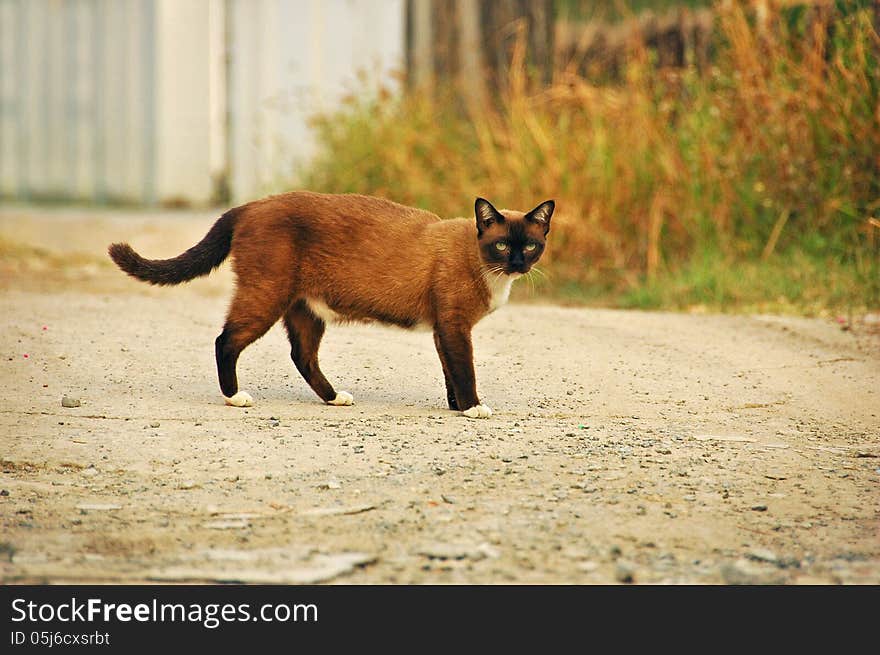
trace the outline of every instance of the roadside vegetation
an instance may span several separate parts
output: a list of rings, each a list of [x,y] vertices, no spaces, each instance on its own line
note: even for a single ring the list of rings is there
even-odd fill
[[[528,209],[546,198],[556,198],[558,210],[542,272],[518,291],[527,296],[622,307],[796,312],[811,315],[845,311],[860,312],[880,307],[880,44],[870,3],[838,3],[818,12],[793,4],[757,19],[742,3],[727,2],[714,7],[712,66],[701,71],[695,64],[673,70],[657,66],[645,44],[630,43],[620,79],[612,82],[589,79],[562,65],[549,86],[533,84],[521,46],[504,86],[483,103],[464,102],[454,86],[402,93],[369,88],[353,95],[340,111],[315,118],[321,152],[305,172],[303,186],[318,190],[375,194],[429,209],[445,217],[470,215],[474,196],[484,195],[501,207]]]

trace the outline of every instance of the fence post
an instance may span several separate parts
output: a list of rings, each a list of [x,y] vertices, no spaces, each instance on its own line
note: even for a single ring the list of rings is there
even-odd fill
[[[434,64],[432,50],[432,39],[431,10],[432,0],[407,0],[408,21],[408,55],[410,82],[416,87],[428,87],[433,80]]]
[[[410,83],[417,88],[429,84],[436,78],[452,78],[461,75],[465,92],[479,97],[482,91],[478,90],[487,74],[497,88],[503,87],[508,74],[516,38],[518,21],[524,23],[526,34],[526,65],[544,85],[551,81],[554,64],[554,23],[553,0],[407,0],[407,65]]]
[[[481,32],[479,0],[457,0],[458,8],[457,16],[460,35],[458,40],[461,83],[461,87],[465,97],[466,104],[479,107],[485,102],[484,79],[485,74],[482,53],[483,38]]]

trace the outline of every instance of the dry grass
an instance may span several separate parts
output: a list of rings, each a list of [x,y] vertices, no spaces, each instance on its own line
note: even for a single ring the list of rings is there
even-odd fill
[[[630,43],[623,83],[612,86],[598,84],[561,69],[548,89],[533,86],[525,69],[522,47],[517,50],[506,90],[483,107],[460,102],[453,89],[395,96],[385,91],[363,94],[338,113],[316,119],[323,151],[306,174],[304,186],[329,191],[377,194],[453,217],[471,213],[473,196],[484,195],[501,206],[526,209],[546,198],[556,198],[558,210],[545,263],[552,291],[621,305],[678,306],[704,302],[709,286],[724,276],[734,293],[723,294],[716,307],[736,306],[738,297],[777,299],[796,306],[805,292],[813,308],[817,290],[808,285],[839,285],[819,292],[819,305],[876,308],[880,303],[880,39],[873,28],[871,10],[857,7],[811,11],[796,7],[775,10],[760,24],[739,2],[716,7],[716,56],[711,72],[700,76],[695,69],[658,70],[642,43]],[[805,285],[763,279],[761,272],[806,281]],[[757,273],[738,277],[741,266]],[[736,284],[751,285],[740,294]]]

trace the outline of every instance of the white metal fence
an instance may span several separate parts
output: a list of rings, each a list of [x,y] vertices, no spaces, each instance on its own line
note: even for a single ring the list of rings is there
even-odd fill
[[[236,202],[294,183],[294,167],[308,158],[314,147],[306,120],[317,111],[331,109],[344,91],[353,91],[356,72],[383,74],[404,64],[404,0],[0,0],[0,197],[19,199],[61,199],[100,202],[207,204],[226,186]]]

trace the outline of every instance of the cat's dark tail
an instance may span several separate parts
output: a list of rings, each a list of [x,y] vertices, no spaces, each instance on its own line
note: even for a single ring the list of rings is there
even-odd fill
[[[201,241],[177,257],[164,260],[148,260],[139,255],[126,243],[115,243],[109,246],[108,253],[120,269],[135,278],[156,285],[175,285],[208,274],[222,263],[230,252],[233,233],[239,208],[227,211],[219,218]]]

